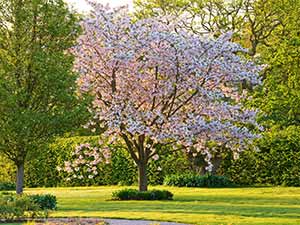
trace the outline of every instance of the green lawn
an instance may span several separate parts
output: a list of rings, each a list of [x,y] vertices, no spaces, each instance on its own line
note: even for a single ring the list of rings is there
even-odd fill
[[[273,224],[282,225],[300,225],[300,188],[271,187],[263,188],[235,188],[217,189],[195,188],[185,188],[155,187],[156,188],[167,189],[173,192],[175,196],[173,201],[110,201],[111,192],[125,187],[109,186],[111,187],[66,188],[26,189],[25,193],[31,194],[36,193],[50,193],[56,195],[58,199],[58,210],[50,215],[54,217],[95,217],[112,218],[143,219],[180,222],[194,224],[208,225],[230,224],[234,225],[261,224],[269,225]]]

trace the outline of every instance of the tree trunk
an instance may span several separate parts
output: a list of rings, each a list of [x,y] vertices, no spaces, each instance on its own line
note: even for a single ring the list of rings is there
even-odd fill
[[[147,163],[141,162],[140,162],[138,167],[139,183],[139,191],[147,191],[148,180],[147,177]]]
[[[206,165],[203,165],[200,170],[200,175],[202,176],[206,175],[208,171],[206,169]]]
[[[19,163],[17,166],[17,172],[16,187],[16,192],[18,195],[23,193],[24,176],[24,163]]]
[[[222,162],[222,158],[221,156],[217,156],[212,159],[213,167],[211,173],[212,175],[216,175],[217,174],[217,170],[218,170]]]

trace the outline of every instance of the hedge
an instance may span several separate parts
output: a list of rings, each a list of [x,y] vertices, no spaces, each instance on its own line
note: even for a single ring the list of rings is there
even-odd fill
[[[144,191],[140,191],[133,189],[125,189],[117,191],[116,191],[112,193],[112,199],[115,200],[172,200],[173,198],[173,194],[170,192],[166,190],[154,190]]]
[[[164,183],[165,185],[181,187],[219,187],[217,188],[224,187],[231,187],[235,186],[235,184],[227,178],[223,176],[207,175],[203,176],[195,174],[176,174],[174,175],[170,175],[165,177]]]
[[[70,159],[72,151],[74,150],[76,146],[82,143],[88,143],[97,146],[99,140],[99,136],[78,136],[80,137],[60,138],[55,141],[55,142],[45,146],[42,152],[27,163],[25,169],[25,183],[27,187],[35,187],[76,186],[101,185],[128,185],[137,184],[137,167],[126,150],[119,145],[114,145],[110,146],[112,154],[110,164],[100,164],[99,166],[102,173],[92,179],[87,178],[79,180],[72,179],[71,181],[67,181],[65,175],[56,169],[57,166],[62,166],[64,162]],[[181,152],[170,154],[169,149],[165,147],[162,147],[157,150],[161,153],[160,159],[156,161],[150,160],[148,167],[148,176],[149,184],[152,185],[162,184],[165,176],[176,172],[181,173],[190,171],[189,161],[187,160],[185,155]]]

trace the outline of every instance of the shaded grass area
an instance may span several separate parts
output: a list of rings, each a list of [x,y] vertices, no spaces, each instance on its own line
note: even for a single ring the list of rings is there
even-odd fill
[[[169,221],[185,223],[191,224],[216,225],[224,224],[241,225],[255,224],[260,225],[300,225],[300,188],[280,187],[252,188],[226,188],[222,189],[192,188],[175,188],[160,186],[156,186],[155,189],[166,189],[174,193],[174,201],[110,201],[111,193],[124,187],[113,186],[105,187],[62,188],[26,189],[26,193],[31,194],[44,193],[48,193],[56,195],[58,199],[58,210],[50,215],[53,217],[91,217],[114,218],[139,219]]]

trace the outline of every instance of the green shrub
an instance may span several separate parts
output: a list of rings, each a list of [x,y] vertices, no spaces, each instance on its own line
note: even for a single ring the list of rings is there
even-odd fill
[[[47,217],[48,213],[47,211],[41,209],[39,205],[34,202],[33,201],[29,196],[25,195],[20,196],[12,195],[1,195],[0,198],[0,219],[6,220],[9,221],[28,218]]]
[[[295,126],[291,126],[287,128],[278,130],[277,129],[266,132],[257,144],[259,151],[249,150],[242,152],[239,158],[235,160],[231,159],[225,160],[222,166],[222,173],[236,183],[246,185],[260,184],[265,185],[265,184],[291,186],[300,186],[300,152],[299,148],[300,144],[300,127]]]
[[[56,208],[57,203],[56,196],[48,194],[44,195],[31,195],[29,196],[32,201],[38,205],[43,210],[55,210]]]
[[[4,204],[4,203],[0,201],[0,218],[6,220],[10,221],[12,220],[21,218],[23,214],[23,212],[20,208],[13,205]]]
[[[170,192],[166,190],[152,190],[140,192],[140,191],[133,189],[124,189],[114,192],[113,192],[112,196],[113,200],[172,200],[173,196],[174,195]]]
[[[15,190],[16,188],[16,187],[15,183],[9,182],[0,182],[0,191],[6,191]]]
[[[189,161],[188,157],[185,153],[181,151],[177,151],[173,152],[172,151],[169,146],[159,146],[158,145],[157,150],[159,156],[159,160],[150,160],[148,166],[147,174],[148,178],[148,183],[151,185],[159,185],[163,184],[164,178],[169,175],[174,174],[188,173],[191,169],[191,164]]]
[[[134,163],[129,154],[124,148],[119,148],[118,146],[114,146],[112,150],[111,162],[110,167],[110,177],[108,177],[106,181],[103,182],[103,184],[114,184],[123,185],[127,186],[132,184],[137,183],[137,168]]]
[[[93,185],[92,179],[82,180],[80,184],[78,181],[66,182],[65,177],[55,168],[59,165],[63,165],[65,161],[69,160],[71,154],[77,145],[82,143],[86,143],[97,144],[99,138],[96,136],[78,136],[80,137],[61,138],[57,138],[55,142],[46,144],[40,147],[41,151],[27,163],[25,167],[25,185],[28,187],[45,187],[68,186],[80,186]]]
[[[232,182],[227,178],[223,176],[207,175],[203,176],[194,174],[176,174],[174,175],[170,175],[165,177],[164,183],[165,185],[181,187],[230,187],[234,186],[234,183]]]

